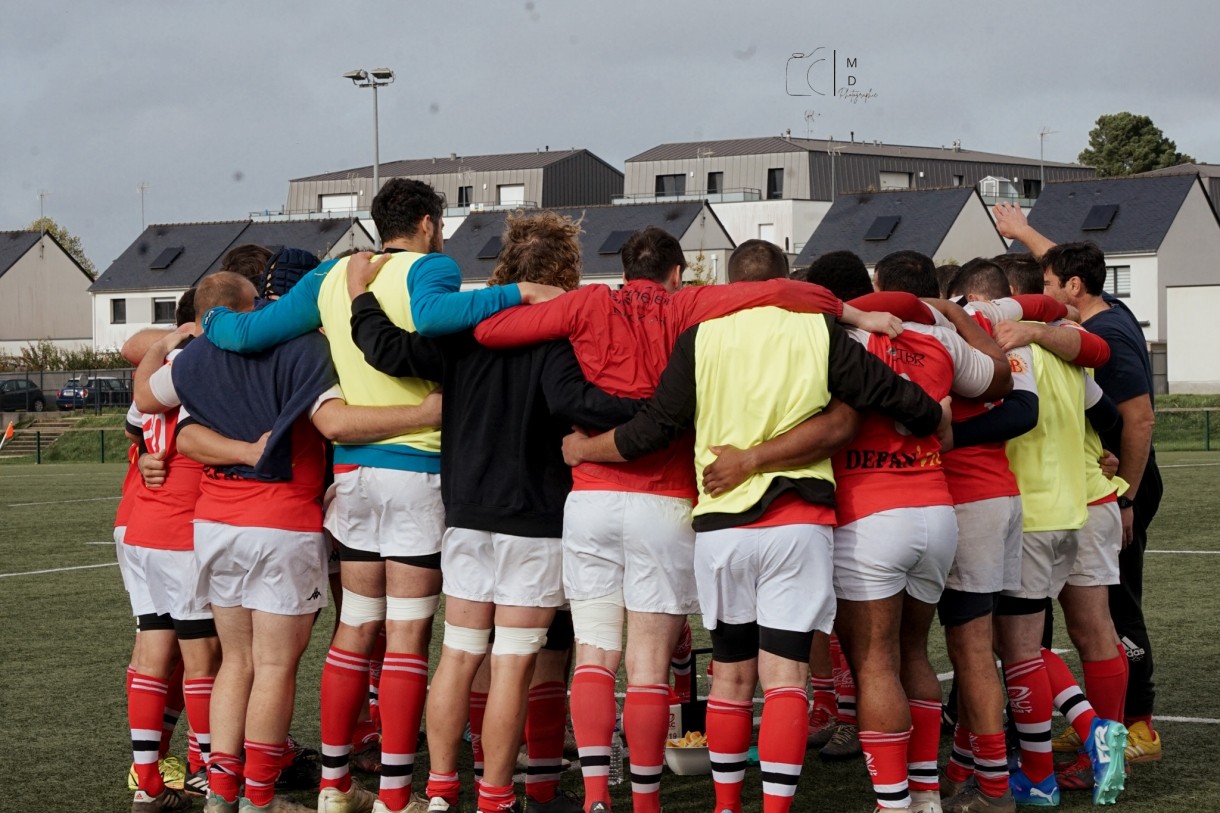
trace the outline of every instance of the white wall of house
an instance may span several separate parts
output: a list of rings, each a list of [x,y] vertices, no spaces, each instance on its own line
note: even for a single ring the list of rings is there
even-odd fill
[[[91,340],[90,325],[90,307],[88,289],[91,281],[53,239],[45,235],[0,276],[0,342],[21,347],[28,341],[46,339],[88,344]]]
[[[123,292],[110,292],[93,295],[93,348],[100,350],[120,348],[125,340],[140,330],[149,327],[174,328],[171,307],[169,320],[159,322],[154,319],[155,301],[176,303],[186,289],[178,288],[167,290],[147,290]],[[122,321],[114,321],[115,300],[122,301],[125,313]]]
[[[1220,357],[1210,350],[1215,341],[1215,322],[1220,309],[1220,284],[1198,286],[1169,287],[1166,292],[1167,326],[1167,368],[1168,388],[1170,393],[1220,393]]]
[[[934,254],[933,259],[937,265],[952,261],[962,264],[977,257],[991,257],[1005,252],[1007,248],[985,207],[977,197],[971,196]]]
[[[1162,242],[1157,254],[1159,271],[1159,307],[1153,323],[1159,326],[1160,340],[1165,340],[1165,326],[1168,321],[1167,290],[1168,286],[1187,286],[1210,285],[1220,281],[1220,226],[1200,183],[1196,182],[1192,187]]]
[[[714,203],[709,204],[735,243],[739,244],[750,239],[768,239],[762,232],[762,227],[769,224],[773,235],[770,239],[789,254],[796,254],[813,233],[831,206],[830,201],[819,201],[783,199],[769,200]]]
[[[1148,322],[1142,326],[1145,339],[1149,342],[1166,342],[1162,304],[1164,289],[1160,270],[1164,266],[1155,253],[1139,254],[1108,254],[1105,259],[1107,267],[1130,267],[1130,296],[1120,297],[1141,323]]]

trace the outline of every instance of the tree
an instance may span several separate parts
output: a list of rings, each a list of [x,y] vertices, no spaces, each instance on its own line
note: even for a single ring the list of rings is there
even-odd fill
[[[1125,112],[1115,114],[1101,115],[1089,135],[1089,146],[1077,157],[1081,163],[1095,168],[1101,176],[1117,176],[1134,174],[1195,161],[1192,157],[1178,152],[1174,141],[1168,139],[1149,117]]]
[[[85,254],[80,238],[73,235],[65,228],[59,225],[52,219],[48,217],[40,217],[32,222],[26,230],[48,233],[82,266],[91,279],[96,279],[97,275],[95,267]]]

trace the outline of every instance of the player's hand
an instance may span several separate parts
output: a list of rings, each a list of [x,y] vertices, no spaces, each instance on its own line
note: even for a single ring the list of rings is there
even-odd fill
[[[256,467],[263,455],[271,432],[269,431],[262,434],[258,440],[252,443],[246,444],[247,448],[247,453],[243,462],[251,468]]]
[[[709,450],[718,457],[704,469],[702,483],[704,491],[713,497],[717,497],[735,488],[755,473],[755,461],[751,450],[743,450],[731,445],[711,446]]]
[[[566,292],[563,289],[555,286],[526,282],[520,282],[518,286],[523,304],[539,304],[555,298]]]
[[[997,322],[993,327],[993,337],[1005,353],[1015,348],[1029,345],[1037,342],[1039,326],[1032,323],[1008,321]]]
[[[163,355],[166,355],[193,335],[190,331],[183,329],[189,326],[184,324],[182,327],[169,332],[157,342],[156,346],[159,347]]]
[[[941,399],[939,403],[942,409],[941,417],[936,432],[938,438],[944,438],[946,434],[949,436],[949,448],[952,449],[952,431],[951,424],[952,420],[951,401],[951,396],[947,396]]]
[[[1029,227],[1027,218],[1020,206],[1009,203],[998,203],[992,208],[992,213],[995,219],[997,229],[1002,236],[1008,239],[1019,239],[1023,231]]]
[[[1133,507],[1120,509],[1120,514],[1122,525],[1122,548],[1126,548],[1133,540]]]
[[[582,446],[589,438],[588,434],[578,427],[573,427],[573,432],[564,438],[562,444],[562,451],[564,460],[566,464],[573,467],[585,461],[582,455]]]
[[[1119,467],[1120,461],[1112,452],[1103,449],[1102,455],[1100,456],[1099,461],[1102,472],[1106,478],[1111,479],[1116,475]]]
[[[376,278],[382,268],[392,255],[387,253],[376,257],[370,252],[360,252],[349,257],[346,271],[349,296],[353,299],[367,291],[369,286]]]
[[[441,427],[442,413],[442,393],[439,388],[428,394],[423,400],[419,406],[421,413],[421,422],[428,426],[437,427]]]
[[[152,489],[160,488],[165,482],[167,475],[167,465],[164,459],[166,453],[162,451],[155,453],[145,453],[140,456],[137,462],[137,466],[147,488]]]
[[[898,336],[903,330],[902,321],[892,314],[885,312],[863,312],[858,327],[870,333],[883,334],[892,338]]]

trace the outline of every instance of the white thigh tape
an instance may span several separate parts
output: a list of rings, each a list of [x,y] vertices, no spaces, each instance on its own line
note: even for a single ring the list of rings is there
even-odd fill
[[[621,651],[624,619],[624,603],[623,592],[619,590],[612,594],[594,599],[574,600],[570,601],[574,633],[577,642],[608,651]]]
[[[430,619],[434,616],[439,604],[439,595],[417,598],[407,598],[387,596],[386,619],[394,621],[413,621]]]

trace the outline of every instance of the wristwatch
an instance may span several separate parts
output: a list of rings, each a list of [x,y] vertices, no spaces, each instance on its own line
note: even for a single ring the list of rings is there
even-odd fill
[[[1120,510],[1129,508],[1133,507],[1133,500],[1130,499],[1124,496],[1117,497],[1117,503]]]

